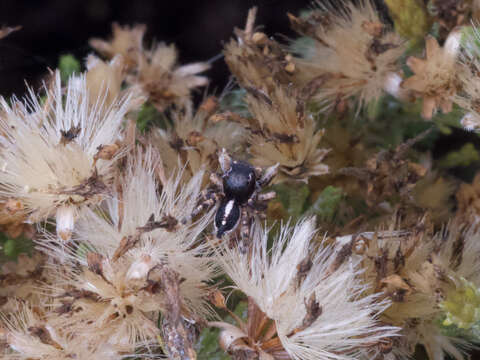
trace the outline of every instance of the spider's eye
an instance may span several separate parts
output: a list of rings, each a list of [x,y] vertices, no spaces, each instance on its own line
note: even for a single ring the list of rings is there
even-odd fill
[[[240,218],[240,209],[234,200],[224,199],[218,209],[215,217],[215,221],[216,237],[221,238],[224,234],[234,230],[238,223]]]
[[[255,185],[256,179],[255,172],[252,166],[247,163],[239,161],[234,161],[229,172],[224,175],[223,178],[224,191],[227,198],[235,199],[237,203],[241,205],[247,201],[255,190]]]

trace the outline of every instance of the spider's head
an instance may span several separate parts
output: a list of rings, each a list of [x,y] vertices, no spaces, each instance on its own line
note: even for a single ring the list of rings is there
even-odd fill
[[[240,161],[232,161],[229,170],[223,174],[223,185],[225,196],[229,199],[233,199],[240,205],[246,203],[253,193],[256,185],[256,176],[254,168],[248,163]]]

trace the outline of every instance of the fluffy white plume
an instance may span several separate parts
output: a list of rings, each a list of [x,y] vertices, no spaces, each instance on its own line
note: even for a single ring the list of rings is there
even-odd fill
[[[395,328],[380,327],[375,319],[387,304],[376,301],[375,296],[363,296],[366,288],[357,277],[359,273],[358,264],[350,258],[338,264],[338,248],[326,246],[314,253],[311,242],[315,234],[314,220],[310,218],[302,221],[292,228],[287,226],[282,227],[278,236],[274,240],[270,252],[268,248],[269,231],[256,228],[254,234],[254,245],[251,257],[232,249],[224,248],[225,255],[221,259],[224,269],[235,283],[236,287],[254,300],[259,307],[269,318],[274,320],[281,343],[292,359],[354,359],[375,349],[367,349],[373,344],[378,344],[388,337],[395,336]],[[321,313],[306,326],[304,321],[307,316],[307,302],[313,295],[321,307]],[[299,278],[301,263],[312,253],[310,271]]]
[[[85,205],[98,203],[107,192],[107,187],[112,181],[112,160],[94,160],[100,146],[111,144],[118,140],[121,124],[130,105],[130,96],[118,99],[108,107],[104,107],[104,98],[98,98],[94,104],[89,99],[85,77],[72,78],[63,92],[59,72],[56,72],[52,87],[48,92],[45,102],[30,89],[30,98],[23,103],[14,98],[10,106],[5,99],[1,99],[0,129],[3,135],[0,139],[1,149],[0,195],[7,198],[16,198],[22,202],[32,222],[44,221],[55,213],[68,216],[62,216],[60,233],[64,232],[66,239],[71,231],[75,218]]]

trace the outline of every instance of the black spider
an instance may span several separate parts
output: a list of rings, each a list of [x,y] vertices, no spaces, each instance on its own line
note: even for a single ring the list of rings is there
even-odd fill
[[[222,174],[213,173],[210,177],[212,183],[202,194],[202,198],[199,204],[191,214],[190,219],[195,217],[201,212],[210,208],[220,201],[220,204],[216,212],[214,224],[216,237],[220,238],[225,234],[234,231],[241,220],[241,235],[244,245],[249,238],[250,226],[252,219],[256,214],[263,217],[269,200],[274,198],[277,195],[273,191],[262,194],[258,193],[271,182],[277,171],[278,165],[271,166],[264,171],[260,168],[256,168],[246,162],[233,160],[223,148],[219,156],[219,162],[222,170]]]

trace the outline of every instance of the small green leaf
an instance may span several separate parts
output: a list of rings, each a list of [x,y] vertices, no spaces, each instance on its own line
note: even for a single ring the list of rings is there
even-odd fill
[[[245,103],[246,90],[242,88],[234,90],[223,96],[220,102],[220,107],[221,111],[231,111],[236,113],[244,117],[249,117],[250,115],[246,101]]]
[[[16,250],[16,244],[15,240],[11,239],[8,239],[3,245],[3,250],[5,255],[9,257],[15,257]]]
[[[153,105],[149,103],[142,104],[142,106],[138,115],[137,122],[136,121],[138,130],[143,133],[149,130],[152,126],[156,126],[165,129],[167,121],[164,115],[157,110]]]
[[[409,39],[413,43],[417,43],[423,40],[431,25],[431,20],[425,7],[421,2],[414,0],[385,0],[385,3],[388,7],[390,15],[394,22],[395,30],[403,37]]]
[[[197,347],[197,356],[198,360],[227,360],[231,358],[219,347],[219,339],[220,329],[214,328],[207,328],[202,331],[196,347]]]
[[[332,220],[340,202],[343,196],[342,188],[337,188],[333,186],[327,186],[320,194],[308,211],[309,214],[315,214],[319,216],[322,220],[328,221]]]
[[[60,71],[60,75],[63,83],[67,82],[70,77],[75,73],[80,73],[81,69],[81,65],[79,61],[71,54],[68,54],[60,56],[59,61],[58,67]]]
[[[306,208],[307,200],[310,194],[309,187],[305,184],[279,184],[273,187],[276,192],[278,200],[282,203],[283,207],[287,210],[289,216],[294,219],[298,219],[304,212]]]
[[[453,151],[448,154],[442,159],[439,160],[439,166],[445,168],[451,168],[460,166],[464,167],[468,166],[473,163],[480,161],[480,155],[478,151],[472,143],[466,143],[461,149],[457,151]]]

